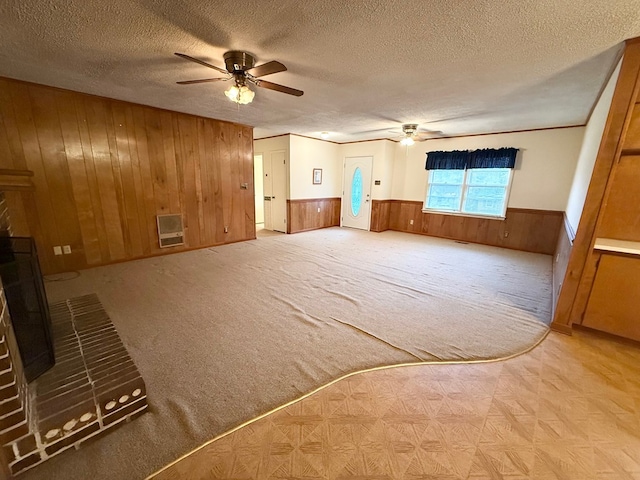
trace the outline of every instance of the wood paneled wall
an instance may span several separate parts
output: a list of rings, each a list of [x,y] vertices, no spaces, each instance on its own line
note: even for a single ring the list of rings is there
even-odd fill
[[[370,230],[374,232],[381,232],[389,229],[390,212],[392,200],[372,200],[371,225]]]
[[[389,212],[389,229],[399,231],[421,234],[538,253],[554,254],[557,240],[563,221],[563,212],[556,211],[507,208],[506,220],[428,213],[422,213],[423,202],[417,201],[391,200]]]
[[[287,233],[296,233],[304,231],[319,229],[334,226],[340,226],[341,197],[334,198],[304,199],[287,200],[287,216],[288,220],[287,229]]]
[[[0,167],[34,171],[35,192],[15,195],[8,199],[15,225],[27,225],[29,230],[14,233],[35,236],[43,270],[48,273],[68,271],[125,260],[255,238],[252,128],[245,126],[7,79],[0,79]],[[156,214],[182,214],[185,230],[185,245],[162,249],[158,245]],[[55,256],[52,249],[57,245],[71,245],[72,254]]]
[[[575,235],[567,219],[566,214],[563,217],[563,225],[560,232],[556,246],[554,255],[552,275],[552,286],[553,290],[552,305],[553,312],[555,310],[562,285],[567,268]]]

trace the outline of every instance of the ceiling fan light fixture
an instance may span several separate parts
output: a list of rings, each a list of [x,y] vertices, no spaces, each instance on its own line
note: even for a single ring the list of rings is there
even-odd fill
[[[415,142],[413,138],[409,136],[407,136],[400,141],[400,144],[404,146],[410,146],[414,144]]]
[[[256,93],[251,90],[245,85],[237,86],[239,85],[233,85],[224,92],[226,97],[230,100],[236,103],[241,104],[248,104],[252,102]]]
[[[225,97],[237,104],[248,104],[252,102],[255,94],[247,85],[247,81],[256,86],[298,97],[304,95],[303,91],[260,79],[264,76],[286,71],[287,69],[283,64],[277,61],[270,61],[255,67],[255,59],[251,54],[241,51],[228,51],[224,55],[226,70],[185,54],[175,52],[175,55],[179,57],[217,71],[226,77],[221,77],[175,82],[182,85],[205,83],[234,79],[234,84],[225,91]]]

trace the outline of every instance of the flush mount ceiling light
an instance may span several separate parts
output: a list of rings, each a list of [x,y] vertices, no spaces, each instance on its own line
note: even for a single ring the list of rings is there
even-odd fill
[[[215,70],[227,76],[223,77],[197,80],[182,81],[176,82],[181,85],[190,84],[234,80],[234,84],[224,92],[226,97],[237,104],[250,104],[256,94],[246,85],[249,83],[264,88],[295,96],[303,96],[303,91],[260,79],[259,77],[280,72],[287,71],[286,67],[281,63],[274,60],[255,67],[255,58],[248,53],[240,51],[230,51],[223,54],[226,70],[203,61],[181,53],[175,53],[177,56]]]
[[[321,135],[321,138],[325,140],[329,138],[329,132],[321,132],[320,137]]]

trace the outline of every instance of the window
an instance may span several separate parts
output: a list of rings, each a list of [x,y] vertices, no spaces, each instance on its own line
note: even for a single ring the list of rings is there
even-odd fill
[[[429,181],[424,209],[438,211],[476,215],[504,217],[512,174],[512,168],[480,168],[476,169],[456,170],[433,169],[429,171]]]
[[[430,172],[424,209],[428,210],[471,215],[500,217],[504,218],[512,176],[512,171],[515,167],[518,149],[511,147],[495,149],[483,149],[471,151],[428,151],[425,168]]]

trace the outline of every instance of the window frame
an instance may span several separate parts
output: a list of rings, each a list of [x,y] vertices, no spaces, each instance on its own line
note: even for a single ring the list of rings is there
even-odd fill
[[[422,210],[425,213],[431,213],[472,217],[495,219],[500,219],[504,220],[506,216],[513,178],[513,169],[508,167],[508,173],[509,177],[507,185],[505,186],[505,193],[503,209],[500,215],[481,214],[465,212],[463,210],[466,204],[467,193],[470,186],[467,181],[469,170],[486,170],[484,169],[464,169],[461,195],[458,210],[453,210],[439,209],[428,207],[428,203],[431,187],[435,183],[431,181],[433,172],[441,169],[428,170],[427,186],[425,198]],[[503,185],[486,185],[490,187],[503,187]],[[502,170],[505,168],[497,168],[496,169]],[[440,185],[438,182],[434,185]]]

